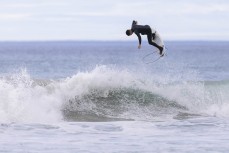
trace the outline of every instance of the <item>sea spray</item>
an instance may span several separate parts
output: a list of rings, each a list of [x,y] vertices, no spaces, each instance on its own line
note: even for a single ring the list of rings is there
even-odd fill
[[[126,69],[122,69],[103,65],[95,67],[92,71],[79,72],[71,77],[57,80],[43,80],[33,79],[26,70],[22,70],[18,73],[13,74],[7,77],[0,78],[0,121],[5,122],[42,122],[75,121],[99,121],[126,120],[151,120],[167,118],[177,118],[177,115],[184,114],[183,119],[187,116],[217,116],[228,117],[228,92],[229,82],[216,82],[192,81],[173,81],[169,80],[161,82],[153,80],[155,78],[140,77],[136,74]]]
[[[1,122],[45,122],[56,121],[61,118],[59,107],[60,102],[58,98],[52,94],[54,93],[50,93],[47,87],[38,85],[34,81],[26,71],[24,68],[20,73],[13,74],[9,77],[5,77],[0,79],[0,117]]]

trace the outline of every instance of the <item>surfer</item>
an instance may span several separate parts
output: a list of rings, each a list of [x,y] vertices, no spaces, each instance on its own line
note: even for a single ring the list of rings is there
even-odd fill
[[[150,26],[148,25],[139,25],[138,26],[137,21],[134,20],[132,23],[132,25],[131,29],[126,30],[126,34],[127,36],[131,36],[134,32],[138,37],[139,43],[138,49],[142,48],[141,47],[141,35],[139,34],[146,35],[147,35],[148,41],[149,44],[154,46],[158,48],[160,52],[160,55],[163,56],[163,48],[164,47],[160,46],[154,42],[152,41],[155,39],[156,35],[156,30],[155,33],[152,33],[152,30]]]

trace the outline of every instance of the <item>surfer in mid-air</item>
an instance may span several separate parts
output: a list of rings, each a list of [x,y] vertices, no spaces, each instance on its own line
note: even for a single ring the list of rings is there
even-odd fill
[[[164,50],[163,46],[160,46],[156,43],[152,41],[155,39],[156,35],[156,30],[155,33],[152,33],[152,30],[150,26],[148,25],[139,25],[138,26],[137,21],[134,20],[132,23],[131,29],[126,30],[126,34],[127,36],[131,36],[134,33],[138,36],[139,44],[138,48],[140,49],[141,47],[141,35],[147,35],[148,41],[149,44],[154,46],[158,48],[160,52],[161,57],[162,56],[164,55],[163,52],[163,48]]]

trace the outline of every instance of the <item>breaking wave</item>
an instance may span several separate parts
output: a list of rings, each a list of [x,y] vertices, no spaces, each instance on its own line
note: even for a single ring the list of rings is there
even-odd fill
[[[193,81],[176,81],[166,80],[162,82],[158,81],[155,76],[149,77],[141,77],[136,74],[123,69],[121,70],[114,67],[102,66],[98,66],[90,72],[79,72],[75,75],[71,77],[59,80],[40,80],[32,79],[28,73],[24,70],[10,76],[0,78],[0,122],[47,122],[70,121],[103,121],[126,120],[161,120],[169,118],[182,119],[189,117],[204,116],[229,117],[229,89],[229,81],[215,81],[209,82]]]

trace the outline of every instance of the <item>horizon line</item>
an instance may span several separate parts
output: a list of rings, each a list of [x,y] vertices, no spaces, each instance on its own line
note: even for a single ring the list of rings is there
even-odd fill
[[[137,40],[81,40],[65,39],[55,39],[57,40],[53,39],[54,40],[49,39],[51,40],[0,40],[1,43],[6,42],[134,42]],[[182,40],[178,39],[176,40],[164,40],[164,42],[229,42],[229,40],[218,40],[216,39],[217,40],[205,39],[207,40],[201,39],[200,40],[194,39],[186,39]],[[141,41],[144,43],[148,41],[146,40]]]

